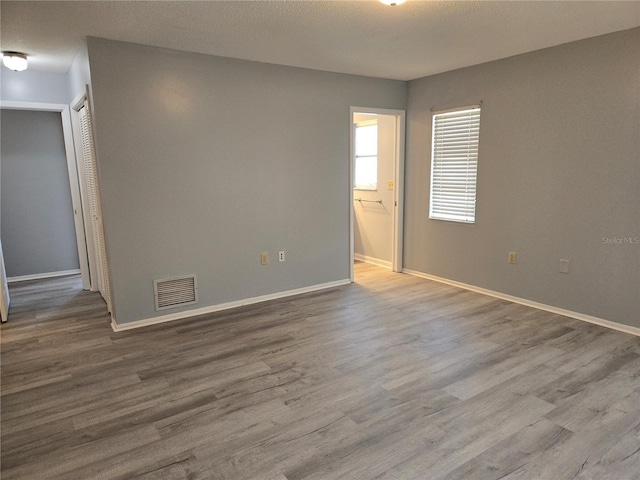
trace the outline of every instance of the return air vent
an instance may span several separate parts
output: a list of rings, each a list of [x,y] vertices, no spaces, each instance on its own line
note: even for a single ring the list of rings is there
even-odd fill
[[[155,309],[158,310],[197,303],[197,284],[195,275],[187,275],[189,276],[175,277],[158,280],[154,280]]]

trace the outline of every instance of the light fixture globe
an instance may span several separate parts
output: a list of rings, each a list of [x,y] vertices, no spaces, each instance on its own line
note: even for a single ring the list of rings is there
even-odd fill
[[[8,68],[15,71],[23,71],[27,69],[28,63],[27,57],[25,54],[17,52],[3,52],[2,55],[3,64]]]
[[[389,6],[396,6],[406,2],[406,0],[378,0],[382,3]]]

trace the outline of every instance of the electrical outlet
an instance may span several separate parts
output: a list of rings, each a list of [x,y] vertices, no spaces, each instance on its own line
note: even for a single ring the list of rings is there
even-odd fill
[[[568,274],[570,271],[570,261],[566,259],[560,259],[559,264],[559,272],[562,273]]]
[[[285,262],[285,251],[279,251],[278,256],[278,261],[281,262]]]
[[[261,265],[266,265],[269,263],[269,259],[268,252],[262,252],[261,255]]]
[[[509,264],[516,264],[517,257],[517,253],[515,252],[509,252],[508,261]]]

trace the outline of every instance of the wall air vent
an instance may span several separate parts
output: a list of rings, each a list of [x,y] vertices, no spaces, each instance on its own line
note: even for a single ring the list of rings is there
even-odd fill
[[[154,280],[155,309],[159,310],[197,303],[197,284],[195,275],[189,275],[185,276]]]

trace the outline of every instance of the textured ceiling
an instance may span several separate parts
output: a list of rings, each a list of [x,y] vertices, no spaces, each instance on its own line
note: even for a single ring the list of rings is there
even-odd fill
[[[425,1],[409,0],[403,5],[391,7],[372,1],[72,1],[16,2],[2,1],[0,5],[2,50],[18,50],[30,55],[30,69],[66,73],[85,36],[93,36],[201,53],[337,72],[406,80],[485,62],[576,40],[640,26],[640,2],[556,1]]]

